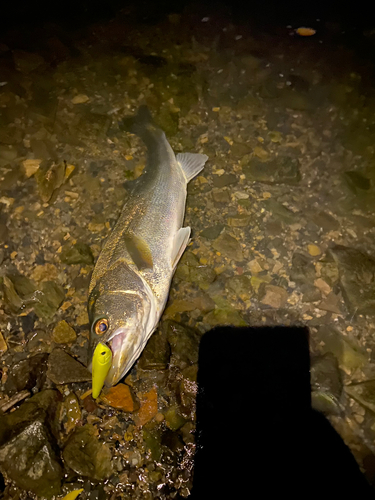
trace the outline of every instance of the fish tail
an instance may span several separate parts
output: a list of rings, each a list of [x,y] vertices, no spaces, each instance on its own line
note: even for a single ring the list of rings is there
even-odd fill
[[[151,114],[146,104],[139,107],[136,115],[132,116],[124,117],[119,123],[120,129],[137,135],[142,139],[146,146],[151,146],[155,144],[155,141],[159,140],[162,135],[164,135],[163,131],[158,128],[154,122]]]

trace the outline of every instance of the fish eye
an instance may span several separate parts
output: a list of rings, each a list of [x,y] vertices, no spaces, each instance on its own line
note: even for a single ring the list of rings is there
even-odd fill
[[[109,323],[107,319],[106,318],[102,318],[98,320],[97,320],[94,325],[94,332],[98,335],[102,335],[107,331],[109,327]]]

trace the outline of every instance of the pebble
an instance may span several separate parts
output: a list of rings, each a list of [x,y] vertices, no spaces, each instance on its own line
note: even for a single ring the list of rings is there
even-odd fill
[[[8,348],[5,340],[1,332],[0,333],[0,355],[6,352]]]
[[[61,320],[61,321],[57,323],[53,330],[52,334],[52,338],[54,342],[62,344],[74,342],[76,340],[77,336],[75,331],[65,320]]]
[[[72,104],[80,104],[85,103],[89,101],[89,97],[87,95],[83,94],[79,94],[77,95],[71,99]]]
[[[137,426],[141,427],[152,420],[158,412],[158,399],[156,387],[155,386],[147,392],[141,393],[138,395],[140,402],[140,408],[137,413],[136,418],[136,422]]]
[[[129,387],[126,384],[120,383],[115,386],[108,389],[103,390],[100,398],[102,402],[114,408],[119,409],[126,412],[133,412],[135,409],[135,403]]]
[[[288,292],[284,288],[272,285],[265,285],[265,294],[261,300],[261,304],[262,303],[276,309],[282,308],[286,304],[288,297]]]
[[[320,247],[314,244],[310,244],[307,246],[308,252],[311,256],[317,256],[321,255],[321,251]]]

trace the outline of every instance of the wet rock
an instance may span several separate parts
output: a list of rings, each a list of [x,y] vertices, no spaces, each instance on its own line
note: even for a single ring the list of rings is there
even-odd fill
[[[290,274],[290,279],[298,284],[313,284],[316,277],[315,267],[311,260],[306,256],[295,251],[292,258],[292,264]]]
[[[212,191],[212,196],[214,201],[219,204],[229,204],[231,200],[228,190],[224,189],[214,188]]]
[[[48,353],[51,352],[51,334],[41,329],[37,329],[32,331],[28,338],[27,344],[26,348],[28,352],[44,352]]]
[[[77,396],[73,393],[72,393],[65,397],[61,405],[60,417],[60,421],[66,433],[69,434],[77,425],[81,419],[81,411],[79,403]]]
[[[101,443],[96,436],[97,431],[94,426],[87,424],[85,426],[76,429],[66,444],[63,451],[63,457],[66,465],[78,474],[88,477],[95,480],[103,480],[109,478],[113,471],[111,464],[111,452],[107,445]]]
[[[253,291],[250,279],[247,275],[241,275],[239,276],[235,276],[228,279],[226,283],[226,287],[233,291],[237,295],[244,301],[250,300]]]
[[[38,54],[16,49],[18,50],[12,50],[14,63],[17,70],[23,73],[29,73],[31,72],[40,66],[44,64],[44,58]]]
[[[83,264],[92,265],[94,262],[94,258],[90,247],[86,244],[77,242],[73,246],[69,245],[64,245],[61,252],[60,256],[60,260],[64,263],[69,264]]]
[[[341,410],[340,407],[340,401],[343,387],[341,375],[339,369],[337,360],[330,352],[322,356],[312,357],[310,370],[311,378],[312,400],[312,405],[315,410],[328,414],[339,414]]]
[[[247,144],[235,141],[234,140],[232,145],[231,143],[231,154],[236,157],[240,158],[250,153],[251,151],[251,147]]]
[[[135,419],[137,426],[141,427],[152,420],[158,412],[158,399],[156,387],[155,386],[147,392],[138,395],[140,402],[140,407],[135,417]]]
[[[323,326],[318,329],[317,338],[323,353],[332,353],[337,358],[339,365],[348,370],[354,370],[363,367],[368,361],[368,357],[366,352],[353,337],[345,336],[334,328],[327,326]]]
[[[312,103],[305,94],[297,93],[299,92],[292,90],[286,89],[279,98],[278,101],[280,107],[284,108],[288,108],[299,111],[311,111],[315,108]]]
[[[167,333],[164,329],[159,328],[150,338],[144,349],[138,362],[138,366],[142,369],[147,370],[165,370],[168,366],[170,355],[170,347],[167,338]]]
[[[158,124],[168,137],[172,137],[176,135],[179,129],[179,113],[172,108],[168,106],[162,106],[157,116],[157,120]]]
[[[56,348],[51,353],[48,360],[48,366],[47,377],[58,385],[76,382],[83,382],[91,380],[91,373],[81,364],[62,349]]]
[[[179,399],[181,406],[181,412],[184,417],[188,419],[193,419],[196,407],[196,403],[197,385],[196,381],[197,371],[197,365],[193,365],[192,367],[187,367],[194,369],[194,373],[189,374],[189,377],[186,376],[186,368],[184,371],[184,378],[180,383],[178,391]],[[190,380],[194,378],[196,380]]]
[[[164,415],[166,424],[170,430],[175,431],[176,431],[183,426],[186,422],[186,418],[184,418],[178,406],[174,405],[170,407],[164,412]]]
[[[5,340],[1,332],[0,333],[0,356],[6,352],[8,348]]]
[[[192,364],[197,363],[200,337],[196,331],[188,327],[171,320],[167,320],[162,323],[162,329],[166,334],[171,350],[170,365],[179,367],[181,370]]]
[[[323,229],[325,231],[334,231],[339,229],[340,225],[338,221],[332,216],[329,214],[325,212],[322,211],[312,215],[311,218],[312,222],[319,228]]]
[[[334,313],[335,314],[341,314],[341,301],[340,299],[335,293],[331,292],[319,303],[317,307],[322,310]]]
[[[229,259],[234,260],[240,262],[244,259],[242,248],[240,242],[230,235],[228,233],[224,232],[213,242],[212,247],[217,251],[223,254],[223,256]]]
[[[204,321],[211,326],[225,325],[240,326],[248,326],[248,323],[243,319],[238,311],[232,308],[228,307],[222,308],[217,308],[209,313],[204,317]]]
[[[177,267],[176,272],[177,277],[186,281],[198,284],[201,288],[205,289],[208,285],[214,281],[216,277],[216,274],[214,270],[208,266],[200,264],[199,260],[194,254],[190,252],[186,252],[183,256],[180,262]]]
[[[298,215],[293,212],[282,204],[272,199],[268,199],[263,202],[265,208],[273,214],[273,216],[287,224],[291,224],[295,223],[299,219]]]
[[[62,303],[65,297],[65,293],[63,288],[58,284],[52,281],[47,281],[42,283],[40,289],[36,292],[36,296],[37,302],[34,306],[34,310],[38,317],[46,320],[51,319]]]
[[[43,202],[45,203],[49,202],[54,192],[62,185],[65,180],[65,165],[62,163],[57,164],[53,163],[49,166],[42,163],[38,170],[36,171],[34,175],[37,182],[39,194]]]
[[[7,276],[3,276],[2,289],[4,300],[6,304],[12,312],[16,313],[20,310],[23,305],[23,301],[22,300],[17,293],[13,284],[11,280]]]
[[[252,217],[251,215],[243,214],[239,214],[239,215],[228,217],[227,222],[229,227],[246,227],[250,224]]]
[[[238,183],[238,176],[234,174],[229,173],[225,173],[221,176],[215,175],[213,180],[213,184],[216,188],[220,188]]]
[[[302,284],[300,288],[301,293],[303,294],[302,301],[307,303],[314,302],[321,300],[321,293],[319,289],[309,284]]]
[[[247,180],[271,184],[285,184],[294,185],[300,183],[301,177],[298,161],[294,158],[282,156],[284,157],[278,157],[274,160],[265,162],[255,157],[251,159],[249,164],[242,167]]]
[[[75,341],[77,337],[75,330],[64,320],[60,320],[56,325],[53,330],[52,334],[52,338],[54,342],[61,344],[70,343]]]
[[[213,240],[217,238],[223,230],[225,226],[223,225],[216,225],[214,226],[208,227],[201,231],[200,236],[201,236],[210,240]]]
[[[344,177],[348,184],[351,190],[355,193],[365,190],[366,191],[370,189],[371,187],[371,181],[360,173],[356,171],[347,171],[345,172],[344,173]]]
[[[150,429],[143,428],[143,438],[145,445],[146,450],[150,453],[152,460],[159,461],[161,457],[162,453],[161,438],[161,433],[159,429]]]
[[[11,479],[15,482],[17,486],[27,491],[30,491],[41,497],[50,498],[61,493],[61,481],[63,477],[63,471],[59,461],[50,443],[50,437],[42,422],[37,420],[28,425],[24,430],[0,448],[0,467],[6,474]]]
[[[0,144],[0,159],[2,159],[8,162],[12,162],[13,161],[17,158],[18,154],[17,149],[15,146],[3,144]],[[1,181],[1,186],[3,185],[3,181]],[[2,188],[7,190],[7,187]]]
[[[48,355],[44,353],[40,353],[20,361],[12,366],[9,370],[7,379],[4,386],[6,393],[10,395],[25,390],[30,390],[34,388],[40,390],[43,386],[46,377],[47,361]]]
[[[25,276],[21,275],[8,275],[12,282],[17,293],[22,299],[26,299],[31,296],[36,291],[36,287],[32,280],[31,280]]]
[[[215,305],[214,301],[206,294],[203,294],[196,297],[186,300],[182,299],[178,300],[178,299],[174,300],[167,308],[165,312],[167,317],[172,317],[179,313],[197,310],[204,312],[207,312],[214,309]]]
[[[371,257],[355,249],[342,246],[335,246],[328,251],[338,266],[340,279],[339,282],[345,302],[349,310],[353,314],[362,314],[375,315],[375,260]]]
[[[369,380],[364,382],[353,384],[345,386],[345,392],[351,397],[364,407],[375,413],[375,380]]]
[[[172,430],[167,429],[162,435],[161,440],[161,444],[166,447],[174,453],[178,454],[182,452],[184,448],[184,445],[180,438],[178,433]]]
[[[320,247],[314,244],[308,244],[307,246],[307,250],[309,254],[310,255],[314,257],[320,256],[322,252],[321,251]]]
[[[136,408],[135,402],[130,389],[126,384],[120,383],[115,386],[108,389],[103,390],[100,397],[101,401],[110,406],[117,409],[120,409],[126,412],[134,412]]]
[[[286,305],[288,297],[288,292],[284,288],[277,286],[266,284],[261,287],[259,291],[261,303],[269,306],[276,309],[282,308]]]

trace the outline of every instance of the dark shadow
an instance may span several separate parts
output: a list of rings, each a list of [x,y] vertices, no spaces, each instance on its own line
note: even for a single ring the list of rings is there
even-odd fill
[[[284,496],[289,499],[314,498],[374,498],[373,491],[362,474],[351,452],[325,417],[311,408],[309,337],[308,328],[286,327],[268,327],[250,328],[218,327],[204,334],[200,346],[198,377],[196,452],[192,499],[265,498],[280,498]]]

